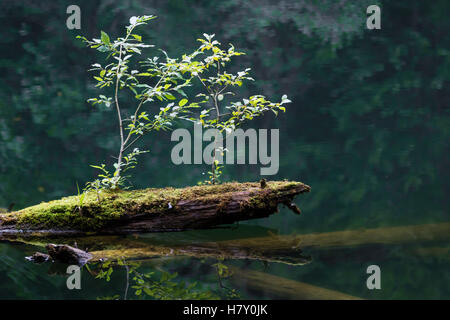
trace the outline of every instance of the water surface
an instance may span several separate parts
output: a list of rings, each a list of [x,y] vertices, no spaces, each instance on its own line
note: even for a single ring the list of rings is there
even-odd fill
[[[258,299],[331,299],[353,298],[374,299],[450,299],[448,266],[450,255],[448,224],[410,227],[399,229],[379,228],[373,231],[367,229],[348,233],[325,233],[309,235],[290,234],[277,234],[275,230],[254,225],[242,224],[221,229],[136,235],[123,237],[101,237],[89,242],[78,239],[59,239],[59,242],[74,244],[95,254],[120,249],[109,257],[111,261],[117,258],[120,263],[92,263],[82,268],[81,290],[68,290],[67,285],[66,265],[54,263],[35,264],[24,259],[36,251],[43,251],[42,243],[33,241],[29,244],[4,240],[0,244],[0,299],[172,299],[181,298]],[[366,285],[368,265],[379,265],[381,272],[381,290],[369,290]],[[341,235],[340,239],[333,240],[333,235]],[[144,281],[140,288],[138,281],[141,277]],[[91,247],[84,248],[85,243]]]

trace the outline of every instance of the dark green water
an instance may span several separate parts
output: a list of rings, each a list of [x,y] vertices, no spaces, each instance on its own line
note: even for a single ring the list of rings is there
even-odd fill
[[[0,298],[5,299],[123,299],[126,293],[127,299],[157,299],[161,298],[176,299],[206,298],[235,299],[317,299],[317,290],[324,292],[320,297],[328,299],[338,299],[344,294],[367,299],[450,299],[449,280],[450,244],[446,235],[432,234],[434,229],[430,228],[429,239],[413,240],[420,234],[412,232],[397,244],[379,244],[363,236],[362,244],[352,245],[354,238],[342,241],[339,246],[329,247],[319,241],[314,245],[305,243],[306,247],[302,246],[302,235],[298,236],[301,252],[293,248],[283,251],[281,255],[270,251],[260,259],[244,259],[253,254],[264,251],[264,246],[238,245],[233,247],[234,258],[223,258],[223,247],[217,246],[213,256],[205,257],[192,256],[202,247],[202,243],[221,243],[242,238],[276,239],[275,229],[241,224],[237,227],[222,229],[173,233],[144,234],[137,237],[125,237],[110,243],[106,240],[91,251],[123,243],[128,248],[133,247],[132,243],[138,241],[141,248],[164,248],[166,253],[173,249],[182,248],[186,254],[176,255],[156,255],[140,256],[138,260],[122,258],[131,273],[128,277],[125,265],[113,265],[109,281],[98,278],[98,271],[110,269],[101,263],[91,264],[82,268],[81,277],[81,289],[68,290],[66,283],[69,276],[66,272],[67,265],[55,263],[35,264],[25,260],[25,256],[44,249],[38,246],[4,242],[0,243]],[[369,265],[379,265],[381,272],[381,289],[368,290],[366,283],[369,276],[366,271]],[[155,290],[136,295],[136,274],[142,275],[146,281],[144,285]],[[233,271],[231,275],[222,274],[219,281],[217,262]],[[160,282],[163,272],[175,277],[170,280]],[[284,264],[287,257],[294,259],[299,265]],[[286,285],[284,279],[294,280]],[[315,289],[307,288],[304,284],[312,285]],[[281,215],[291,214],[282,210]],[[271,262],[266,260],[277,260],[282,262]],[[195,282],[195,287],[188,287]],[[151,277],[145,278],[145,273]]]

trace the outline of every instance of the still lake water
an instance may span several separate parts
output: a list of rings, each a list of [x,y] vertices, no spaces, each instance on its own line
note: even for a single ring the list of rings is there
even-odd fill
[[[257,221],[221,229],[165,233],[144,234],[137,236],[92,238],[88,241],[77,239],[54,240],[54,242],[74,244],[95,254],[101,251],[104,257],[110,254],[121,259],[119,264],[92,263],[81,268],[81,290],[69,290],[66,284],[68,277],[66,270],[67,266],[49,262],[41,264],[30,263],[24,258],[37,251],[46,252],[42,245],[48,241],[27,243],[4,240],[0,242],[0,299],[114,299],[209,298],[232,299],[343,299],[352,298],[375,299],[449,299],[450,224],[444,223],[402,227],[368,229],[344,232],[305,234],[295,234],[291,232],[280,234],[274,229],[256,225]],[[381,273],[381,290],[369,290],[366,283],[369,276],[366,268],[371,265],[379,265]],[[280,210],[281,215],[292,214],[284,210]],[[136,288],[141,278],[144,282]]]

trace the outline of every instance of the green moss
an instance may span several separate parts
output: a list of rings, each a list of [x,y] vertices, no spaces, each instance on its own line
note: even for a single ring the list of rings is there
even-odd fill
[[[16,212],[0,215],[0,225],[15,224],[22,228],[41,229],[73,229],[85,231],[94,231],[100,229],[110,222],[137,214],[163,214],[171,210],[176,210],[177,203],[181,200],[192,200],[217,203],[219,211],[223,209],[231,198],[231,192],[260,190],[260,183],[241,183],[233,182],[218,185],[204,186],[197,186],[182,188],[170,188],[156,189],[152,188],[140,190],[126,191],[102,191],[99,202],[94,191],[86,193],[82,203],[79,196],[72,196],[36,205]],[[277,205],[271,202],[272,196],[278,192],[304,184],[297,182],[281,181],[267,182],[266,192],[250,197],[247,205],[260,209],[268,205]],[[267,198],[266,194],[271,196]]]

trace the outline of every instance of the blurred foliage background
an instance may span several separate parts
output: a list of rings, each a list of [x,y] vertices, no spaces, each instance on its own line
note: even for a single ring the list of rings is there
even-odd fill
[[[255,82],[242,88],[242,95],[263,94],[277,101],[286,93],[293,102],[286,112],[275,118],[271,113],[247,125],[256,128],[280,128],[280,169],[278,175],[269,178],[300,180],[312,186],[312,192],[299,198],[299,204],[305,214],[299,218],[292,215],[278,216],[262,222],[282,231],[302,230],[317,231],[448,221],[450,178],[449,138],[450,134],[450,37],[449,2],[445,0],[426,1],[359,1],[329,0],[311,1],[229,0],[225,1],[141,0],[12,1],[2,0],[0,7],[0,206],[5,207],[14,202],[16,209],[76,193],[76,185],[93,179],[96,173],[89,165],[112,161],[119,144],[114,111],[108,108],[88,105],[86,99],[98,94],[88,67],[104,57],[86,48],[75,36],[98,37],[102,29],[113,37],[120,36],[131,15],[153,14],[159,18],[140,30],[144,41],[164,49],[173,57],[192,51],[202,33],[214,33],[223,44],[232,43],[247,55],[234,60],[236,67],[251,67]],[[142,158],[132,181],[135,188],[192,185],[203,179],[208,166],[176,166],[170,162],[170,132],[160,132],[145,138],[141,146],[148,146],[151,152]],[[225,167],[225,180],[250,181],[260,180],[259,166],[235,165]],[[366,8],[370,3],[381,6],[381,30],[366,30]],[[66,8],[75,3],[81,8],[81,30],[68,30]]]

